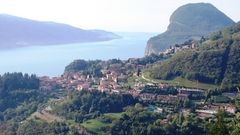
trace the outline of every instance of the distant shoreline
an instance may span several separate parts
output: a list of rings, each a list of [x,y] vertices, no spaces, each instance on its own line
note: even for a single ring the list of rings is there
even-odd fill
[[[32,44],[20,45],[22,44],[18,45],[8,45],[7,47],[5,43],[3,47],[3,45],[0,45],[0,51],[5,51],[17,49],[21,48],[30,47],[37,47],[35,46],[39,47],[44,46],[44,47],[49,46],[60,46],[68,44],[77,44],[86,43],[90,43],[105,42],[110,41],[123,38],[124,37],[119,36],[119,37],[111,39],[104,40],[90,41],[76,42],[78,41],[74,42],[69,42],[55,43],[51,43],[47,44],[49,43],[36,44]]]

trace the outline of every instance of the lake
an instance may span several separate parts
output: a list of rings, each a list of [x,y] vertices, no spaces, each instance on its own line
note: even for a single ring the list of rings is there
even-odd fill
[[[116,33],[122,37],[122,38],[109,41],[89,43],[82,43],[68,44],[49,46],[35,46],[20,48],[9,50],[4,50],[0,51],[0,74],[8,72],[15,72],[32,73],[41,76],[45,75],[52,76],[58,76],[62,74],[66,65],[67,65],[74,60],[77,59],[93,60],[98,59],[105,60],[115,58],[123,59],[124,60],[129,58],[144,57],[144,50],[146,46],[147,39],[157,34],[155,33]]]

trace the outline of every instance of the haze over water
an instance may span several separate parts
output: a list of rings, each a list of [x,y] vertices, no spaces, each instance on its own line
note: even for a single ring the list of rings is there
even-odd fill
[[[66,65],[67,65],[74,60],[79,59],[91,60],[100,59],[105,60],[114,58],[125,59],[136,57],[144,57],[144,50],[146,46],[146,41],[157,33],[116,33],[122,37],[122,38],[110,41],[103,42],[87,43],[66,44],[62,45],[48,46],[39,46],[19,48],[11,50],[4,50],[0,51],[0,74],[8,72],[15,72],[32,73],[36,74],[40,76],[44,75],[53,76],[58,76],[62,74]]]

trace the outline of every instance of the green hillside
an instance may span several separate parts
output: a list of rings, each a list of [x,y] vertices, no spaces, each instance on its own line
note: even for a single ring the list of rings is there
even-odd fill
[[[189,80],[199,81],[204,83],[217,84],[221,86],[221,89],[232,89],[236,87],[240,86],[240,23],[238,23],[233,26],[225,29],[221,31],[215,33],[209,36],[209,39],[201,43],[199,47],[195,49],[183,51],[176,54],[171,58],[159,64],[154,65],[153,67],[149,69],[150,77],[155,79],[170,80],[174,79],[176,77],[180,76]]]

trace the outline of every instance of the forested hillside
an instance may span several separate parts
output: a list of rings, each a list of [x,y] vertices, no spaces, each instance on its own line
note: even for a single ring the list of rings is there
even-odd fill
[[[240,22],[235,25],[210,35],[208,40],[199,43],[199,47],[194,49],[184,51],[176,54],[171,58],[165,61],[160,64],[154,65],[151,69],[147,70],[150,72],[150,77],[157,79],[171,80],[176,77],[180,76],[187,79],[207,83],[216,84],[221,86],[221,89],[231,89],[240,86]]]
[[[42,103],[47,102],[47,97],[44,92],[41,92],[37,89],[39,89],[39,80],[35,75],[31,75],[19,73],[7,73],[1,76],[0,77],[0,134],[8,135],[11,134],[18,134],[15,132],[19,129],[18,128],[22,121],[23,121],[28,117],[34,112],[37,111],[38,107],[41,106]]]

